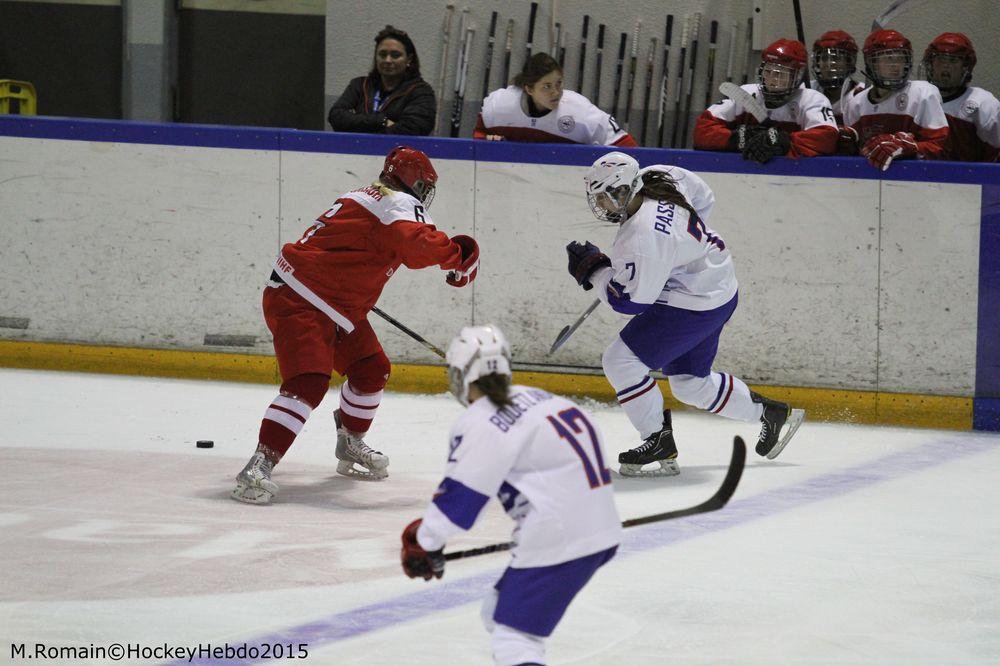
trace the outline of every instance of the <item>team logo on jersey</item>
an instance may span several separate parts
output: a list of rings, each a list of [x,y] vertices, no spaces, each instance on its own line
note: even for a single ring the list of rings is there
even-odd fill
[[[974,101],[976,100],[968,99],[962,106],[961,110],[964,116],[973,116],[979,108],[978,102]]]
[[[387,277],[391,277],[394,273],[394,268],[391,267],[387,269],[386,274]]]
[[[907,106],[908,101],[908,97],[906,93],[901,93],[897,98],[895,104],[896,108],[901,111],[905,110]]]
[[[572,116],[566,115],[558,118],[557,124],[560,131],[567,134],[571,132],[575,127],[575,121]]]

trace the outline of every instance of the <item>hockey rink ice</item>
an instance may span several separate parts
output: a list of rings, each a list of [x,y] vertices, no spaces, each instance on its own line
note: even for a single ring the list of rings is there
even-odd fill
[[[0,369],[3,490],[0,511],[3,575],[0,587],[0,663],[50,663],[12,657],[11,644],[58,646],[307,644],[308,659],[261,661],[195,659],[192,663],[292,663],[346,666],[492,664],[488,640],[479,618],[480,600],[504,568],[508,555],[494,554],[449,563],[442,581],[407,580],[399,567],[399,534],[407,523],[421,515],[442,475],[449,427],[462,408],[448,395],[386,394],[368,442],[391,457],[390,476],[384,483],[358,481],[335,475],[333,417],[338,395],[330,392],[274,475],[281,491],[273,506],[242,505],[228,498],[233,479],[254,450],[259,422],[276,389],[270,386]],[[1000,664],[1000,435],[813,423],[807,421],[779,458],[768,462],[750,452],[741,484],[727,507],[717,512],[625,530],[622,548],[575,600],[548,645],[549,664]],[[622,519],[696,505],[714,493],[726,469],[734,434],[755,442],[758,427],[683,411],[674,416],[682,473],[678,478],[613,479]],[[638,442],[618,407],[586,403],[605,435],[608,458]],[[449,550],[508,540],[512,524],[493,501],[478,526]],[[52,663],[139,663],[109,659]],[[195,448],[198,439],[215,440],[211,450]]]

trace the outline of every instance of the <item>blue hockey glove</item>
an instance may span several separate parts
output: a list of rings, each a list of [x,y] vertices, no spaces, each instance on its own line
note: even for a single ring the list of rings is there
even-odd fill
[[[583,244],[573,241],[566,246],[568,257],[568,271],[585,291],[593,288],[589,278],[599,269],[605,266],[611,267],[611,260],[597,246],[587,241]]]

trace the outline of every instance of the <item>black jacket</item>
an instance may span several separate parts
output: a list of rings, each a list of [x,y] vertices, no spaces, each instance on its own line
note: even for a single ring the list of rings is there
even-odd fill
[[[405,79],[383,100],[378,111],[373,111],[375,93],[379,88],[380,76],[375,73],[351,80],[344,92],[332,106],[328,115],[328,120],[333,130],[346,132],[379,133],[407,135],[429,135],[434,131],[437,111],[435,95],[431,86],[418,76]],[[392,120],[394,125],[390,127],[383,126],[386,119]]]

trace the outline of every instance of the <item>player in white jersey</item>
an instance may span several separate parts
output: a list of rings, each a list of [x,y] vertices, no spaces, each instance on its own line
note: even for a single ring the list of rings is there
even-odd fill
[[[663,411],[663,398],[649,372],[660,369],[667,376],[673,396],[681,402],[736,420],[762,423],[756,453],[774,459],[783,449],[805,416],[803,411],[752,392],[743,381],[731,374],[711,371],[721,331],[736,309],[738,287],[730,251],[723,239],[705,224],[716,199],[708,184],[693,172],[674,166],[657,165],[641,169],[634,158],[614,151],[596,160],[585,177],[588,200],[595,217],[621,225],[608,256],[592,244],[569,243],[569,272],[584,289],[595,288],[599,299],[621,314],[635,315],[603,353],[602,362],[605,374],[617,393],[618,400],[644,443],[619,455],[622,475],[669,475],[679,473],[669,410]],[[659,462],[659,468],[644,472],[643,465]]]
[[[877,30],[868,35],[863,48],[866,68],[864,74],[873,84],[866,91],[851,98],[844,107],[844,125],[852,132],[861,155],[867,158],[872,165],[882,170],[887,170],[894,159],[942,159],[948,138],[948,123],[943,110],[941,96],[936,87],[924,81],[911,81],[912,47],[908,39],[895,30]]]
[[[638,144],[631,135],[620,127],[613,117],[600,109],[579,93],[563,89],[563,73],[557,61],[546,53],[538,53],[530,58],[511,86],[491,92],[484,100],[473,135],[475,139],[568,143],[634,147]]]
[[[767,116],[763,124],[738,102],[728,99],[709,107],[697,120],[694,132],[694,148],[701,150],[726,150],[742,153],[744,159],[765,163],[778,156],[797,157],[833,154],[836,148],[837,128],[829,103],[824,94],[802,87],[807,60],[805,48],[799,41],[780,39],[762,51],[757,84],[745,84],[742,88],[756,97],[763,98]]]
[[[1000,162],[1000,103],[992,93],[981,88],[968,85],[977,60],[975,51],[969,38],[961,33],[943,33],[934,39],[924,51],[923,67],[928,80],[939,89],[943,99],[943,105],[949,126],[949,139],[946,153],[947,159],[972,162]]]
[[[832,30],[823,34],[814,42],[812,68],[815,79],[812,84],[813,89],[822,92],[829,100],[837,125],[843,125],[843,106],[846,101],[862,90],[864,86],[856,82],[852,77],[856,71],[857,44],[851,35],[841,30]]]
[[[447,350],[450,391],[467,408],[450,430],[445,477],[421,519],[409,524],[403,532],[401,558],[404,571],[409,577],[440,578],[444,571],[443,547],[454,536],[472,528],[490,498],[496,496],[515,523],[511,562],[483,604],[482,618],[491,634],[494,659],[498,665],[545,664],[544,639],[551,634],[571,601],[599,568],[613,557],[620,541],[621,523],[614,503],[610,472],[604,464],[601,434],[589,416],[570,400],[528,386],[511,386],[510,348],[503,334],[495,326],[465,327]]]

